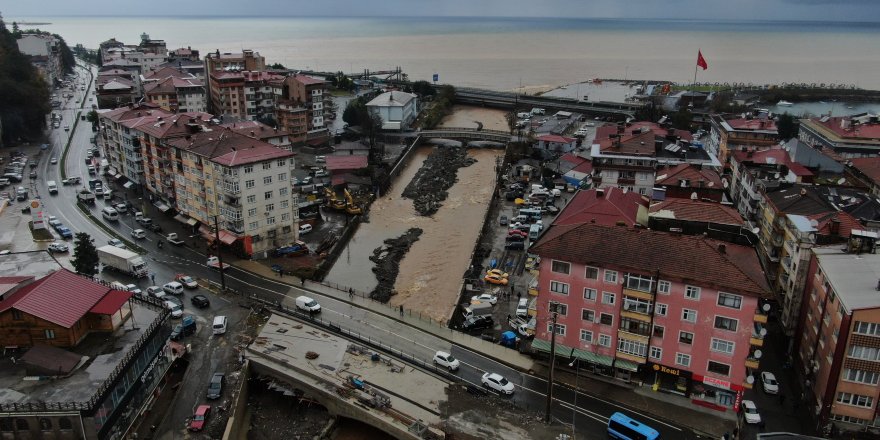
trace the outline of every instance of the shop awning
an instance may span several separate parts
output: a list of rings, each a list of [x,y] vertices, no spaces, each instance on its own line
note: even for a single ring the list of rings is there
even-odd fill
[[[639,364],[628,360],[618,358],[615,361],[614,366],[621,369],[628,370],[634,372],[638,371]]]
[[[127,181],[128,180],[124,175],[120,174],[117,175],[113,177],[120,183],[123,183]]]
[[[132,187],[133,185],[134,187],[134,182],[130,181],[127,181],[127,182],[123,184],[123,187],[127,189]]]
[[[607,356],[595,353],[585,350],[578,349],[574,349],[572,356],[578,359],[583,360],[590,363],[607,366],[611,366],[614,360],[612,357]]]
[[[543,352],[548,353],[550,352],[550,341],[546,341],[538,339],[532,339],[532,349]],[[556,343],[555,348],[556,354],[560,356],[570,357],[573,349],[569,347],[562,344]]]
[[[186,222],[187,225],[192,226],[196,226],[199,222],[199,221],[193,218],[188,218]]]
[[[157,201],[153,203],[155,207],[161,211],[162,212],[166,212],[170,210],[170,206],[160,201]]]
[[[117,169],[116,171],[115,167],[108,167],[107,169],[107,173],[111,175],[111,176],[115,176],[117,173]]]
[[[203,224],[199,226],[199,232],[203,238],[212,243],[215,239],[215,235],[213,231],[206,225]]]
[[[180,222],[185,224],[188,222],[189,218],[189,217],[183,214],[179,214],[175,216],[174,219]]]
[[[238,238],[236,235],[224,230],[220,230],[220,241],[227,245],[229,245],[235,242]]]

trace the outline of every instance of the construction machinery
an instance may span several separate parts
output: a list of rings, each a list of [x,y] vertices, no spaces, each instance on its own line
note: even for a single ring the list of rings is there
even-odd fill
[[[328,187],[324,187],[325,196],[326,202],[326,206],[333,209],[340,210],[346,210],[346,202],[337,198],[335,191]]]
[[[352,196],[348,190],[349,189],[344,189],[345,199],[345,209],[348,214],[355,215],[359,215],[363,213],[362,209],[358,206],[355,203]]]

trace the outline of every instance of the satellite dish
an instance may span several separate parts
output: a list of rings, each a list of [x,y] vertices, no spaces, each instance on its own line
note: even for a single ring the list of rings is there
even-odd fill
[[[769,312],[771,308],[771,306],[769,303],[765,303],[764,305],[763,303],[762,310],[765,312]]]
[[[837,181],[838,185],[842,185],[846,183],[846,179],[845,178],[841,178]]]
[[[754,351],[753,355],[755,359],[759,359],[761,358],[763,354],[761,350],[759,349]]]
[[[765,328],[761,328],[759,332],[759,333],[762,337],[767,335],[767,329]]]
[[[760,231],[760,228],[756,227],[752,229],[752,232],[757,235]]]
[[[695,192],[693,192],[690,197],[691,200],[698,200],[699,197],[697,193]]]
[[[752,384],[756,381],[755,380],[754,376],[750,375],[746,377],[746,381],[748,384]]]
[[[777,179],[781,178],[780,177],[780,172],[779,174],[778,172],[774,174],[774,178]]]

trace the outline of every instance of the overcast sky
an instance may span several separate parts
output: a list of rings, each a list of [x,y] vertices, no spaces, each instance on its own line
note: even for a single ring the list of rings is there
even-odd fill
[[[140,1],[118,0],[0,0],[0,12],[5,17],[53,15],[151,15],[168,16],[193,15],[306,16],[453,16],[639,18],[732,19],[755,20],[819,20],[880,22],[880,0],[216,0],[206,1],[154,0]]]

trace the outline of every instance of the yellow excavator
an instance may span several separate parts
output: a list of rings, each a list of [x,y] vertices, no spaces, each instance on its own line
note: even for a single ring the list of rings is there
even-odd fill
[[[359,215],[363,213],[362,209],[355,204],[353,198],[347,188],[344,191],[346,203],[345,201],[345,209],[348,214],[355,215]]]
[[[324,187],[324,190],[326,198],[326,205],[332,209],[341,210],[346,210],[346,205],[345,201],[341,200],[336,197],[336,193],[331,189],[327,187]]]

